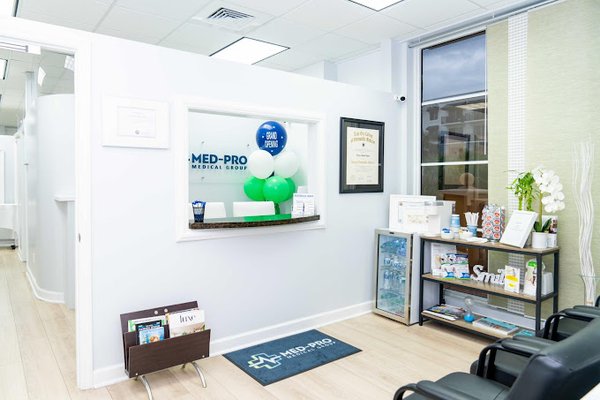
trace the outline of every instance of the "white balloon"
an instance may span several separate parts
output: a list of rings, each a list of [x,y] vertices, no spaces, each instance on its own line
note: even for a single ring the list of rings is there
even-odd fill
[[[299,158],[294,152],[290,151],[286,151],[277,156],[275,160],[274,168],[275,174],[284,178],[288,178],[294,175],[298,171],[299,165]]]
[[[274,169],[274,160],[272,155],[268,152],[264,150],[255,150],[248,158],[248,168],[254,177],[261,179],[267,178],[273,173]]]

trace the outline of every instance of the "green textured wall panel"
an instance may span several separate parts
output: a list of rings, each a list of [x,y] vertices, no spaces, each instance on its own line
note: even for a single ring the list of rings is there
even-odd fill
[[[560,307],[583,303],[583,285],[579,276],[578,247],[579,243],[577,213],[573,199],[572,173],[573,169],[573,144],[590,138],[596,145],[595,174],[593,184],[594,205],[596,209],[596,222],[600,219],[600,0],[570,0],[529,13],[526,115],[526,164],[529,169],[541,164],[556,171],[563,182],[566,199],[566,209],[559,213],[559,244],[561,248],[560,297]],[[596,224],[592,249],[596,272],[600,275],[600,224]]]
[[[526,108],[526,167],[531,168],[541,164],[556,171],[560,176],[564,186],[567,208],[559,214],[559,243],[561,247],[560,298],[560,308],[583,302],[583,285],[579,277],[578,246],[578,227],[577,214],[573,200],[572,174],[573,168],[573,144],[590,138],[596,145],[595,175],[593,185],[594,204],[596,209],[596,221],[600,221],[600,22],[600,0],[570,0],[530,12],[528,22]],[[508,88],[508,23],[505,21],[488,27],[487,34],[489,113],[488,127],[489,137],[489,200],[506,206],[508,198],[504,188],[507,184],[507,172]],[[596,271],[600,275],[600,223],[594,228],[593,253]],[[502,264],[503,260],[492,257],[490,261],[494,264]]]
[[[508,106],[508,23],[505,21],[491,26],[486,31],[487,47],[488,95],[488,172],[488,188],[489,202],[506,205],[508,197],[505,188],[507,184],[507,138],[508,122],[507,118]]]

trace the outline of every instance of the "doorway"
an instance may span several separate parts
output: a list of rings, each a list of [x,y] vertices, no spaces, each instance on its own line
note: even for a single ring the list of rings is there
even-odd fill
[[[0,38],[0,178],[0,215],[1,277],[5,286],[4,296],[11,309],[8,325],[13,327],[20,356],[20,360],[9,360],[22,365],[17,371],[35,373],[36,367],[50,369],[61,376],[53,382],[64,382],[65,388],[53,387],[53,393],[69,392],[78,386],[77,377],[78,366],[76,350],[75,278],[75,197],[75,80],[75,58],[73,52],[32,44],[16,39]],[[24,375],[23,379],[16,378],[14,387],[19,391],[19,381],[28,383],[27,392],[35,391]],[[33,347],[45,362],[29,357]],[[48,368],[52,359],[56,364]],[[4,219],[13,222],[3,224]]]

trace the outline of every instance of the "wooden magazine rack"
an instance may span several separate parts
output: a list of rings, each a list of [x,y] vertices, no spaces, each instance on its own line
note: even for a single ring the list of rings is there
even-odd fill
[[[169,326],[165,324],[165,339],[161,341],[138,345],[138,331],[128,332],[128,321],[130,320],[164,315],[171,312],[181,311],[199,307],[195,301],[122,314],[120,316],[123,341],[125,370],[129,378],[139,379],[144,385],[150,400],[153,400],[152,392],[145,375],[175,366],[180,365],[184,368],[187,363],[192,363],[202,382],[202,386],[206,388],[206,380],[200,368],[195,361],[209,356],[210,330],[206,330],[178,337],[168,338]]]

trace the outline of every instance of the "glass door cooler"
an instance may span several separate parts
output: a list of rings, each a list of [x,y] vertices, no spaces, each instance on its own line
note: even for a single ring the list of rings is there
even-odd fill
[[[412,246],[412,234],[398,233],[387,230],[377,229],[375,232],[376,254],[376,296],[374,308],[374,312],[406,324],[410,324],[410,301]]]

